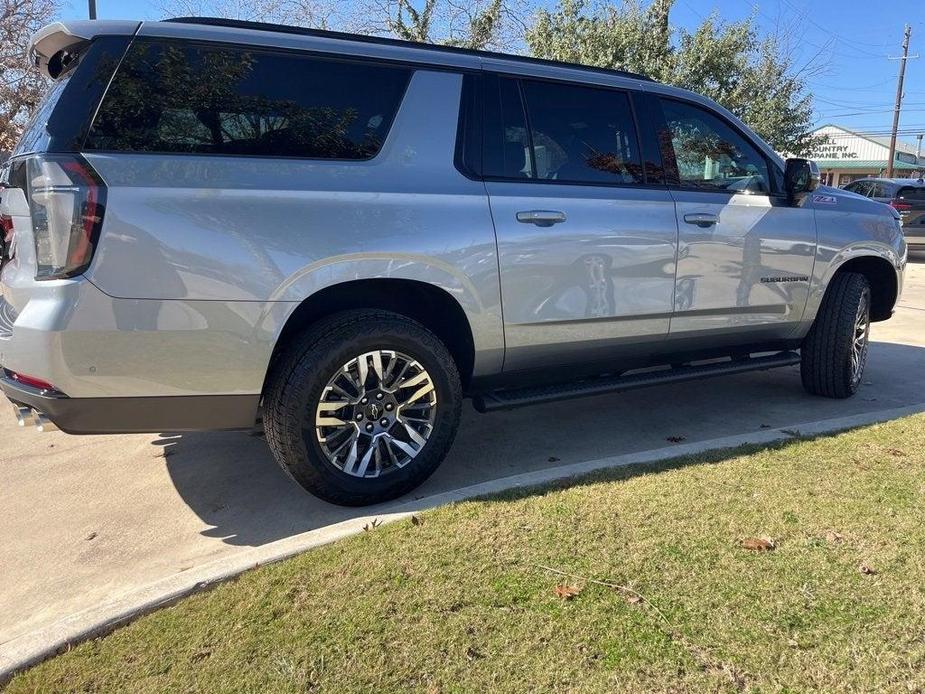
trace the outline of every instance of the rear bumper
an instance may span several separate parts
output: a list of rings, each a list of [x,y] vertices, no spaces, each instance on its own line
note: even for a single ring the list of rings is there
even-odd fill
[[[44,415],[65,433],[76,434],[154,433],[208,430],[248,429],[255,425],[260,395],[228,395],[72,398],[62,394],[52,394],[19,384],[0,374],[0,388],[12,403],[31,408]]]

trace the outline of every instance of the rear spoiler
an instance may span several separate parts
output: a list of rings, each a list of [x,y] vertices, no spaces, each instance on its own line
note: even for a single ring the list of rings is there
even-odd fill
[[[40,29],[31,39],[28,51],[28,59],[44,74],[52,78],[59,76],[72,58],[76,48],[98,36],[107,35],[133,36],[141,26],[141,22],[125,20],[76,20],[78,21],[54,22]]]

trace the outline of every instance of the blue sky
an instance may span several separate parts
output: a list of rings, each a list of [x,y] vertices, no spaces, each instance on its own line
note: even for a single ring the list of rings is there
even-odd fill
[[[678,0],[671,17],[673,25],[692,28],[714,9],[726,20],[740,19],[756,11],[759,24],[765,32],[778,32],[788,37],[793,55],[800,66],[813,59],[823,72],[810,77],[809,85],[815,97],[816,123],[822,124],[830,122],[865,131],[884,133],[891,127],[898,63],[888,57],[900,55],[904,22],[912,26],[911,54],[920,53],[921,59],[908,61],[903,113],[900,125],[907,141],[915,142],[908,134],[925,131],[925,0],[816,0],[811,4],[800,0]],[[158,18],[157,4],[152,0],[97,0],[99,18]],[[64,12],[65,17],[86,17],[86,3],[81,0],[72,0]],[[552,5],[551,0],[541,0],[535,5]]]

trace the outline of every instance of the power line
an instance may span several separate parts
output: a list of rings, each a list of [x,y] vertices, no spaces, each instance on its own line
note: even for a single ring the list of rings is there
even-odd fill
[[[871,85],[868,85],[855,87],[837,86],[828,87],[823,85],[822,89],[831,89],[838,92],[851,91],[881,91],[876,87],[881,87],[887,84],[892,83],[893,79],[889,78]],[[820,83],[816,80],[807,80],[808,83],[817,85]]]
[[[884,54],[880,54],[869,52],[857,47],[853,47],[849,44],[855,43],[857,46],[878,47],[887,48],[890,43],[876,44],[865,43],[842,36],[831,31],[831,28],[821,25],[812,19],[807,11],[796,6],[789,0],[781,0],[784,3],[801,16],[801,21],[806,21],[824,32],[828,35],[840,40],[844,43],[848,44],[848,47],[873,57],[884,57]]]
[[[846,117],[862,115],[870,115],[880,113],[898,112],[898,104],[895,108],[889,109],[867,110],[842,113],[827,113],[826,116],[830,118],[837,117]],[[906,109],[907,112],[925,112],[925,108],[915,108],[913,109]]]
[[[842,108],[859,108],[863,109],[869,107],[878,107],[882,105],[882,100],[870,101],[845,101],[839,100],[837,101],[814,95],[813,99]],[[908,102],[904,101],[905,105],[920,106],[925,106],[925,101]]]

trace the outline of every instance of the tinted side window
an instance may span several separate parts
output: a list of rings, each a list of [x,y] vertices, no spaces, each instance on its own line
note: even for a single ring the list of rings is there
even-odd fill
[[[681,185],[711,191],[766,193],[771,192],[769,172],[767,162],[760,152],[721,119],[707,110],[693,105],[668,99],[661,99],[662,107],[670,132]]]
[[[626,92],[560,83],[524,81],[523,88],[532,139],[536,178],[566,182],[611,184],[616,183],[643,183],[640,152],[628,96]]]
[[[486,75],[486,88],[484,164],[484,174],[491,177],[510,178],[533,178],[532,160],[530,154],[530,144],[518,82],[514,79],[500,78],[496,75]]]
[[[411,75],[407,68],[336,61],[307,56],[244,49],[139,41],[130,48],[105,98],[85,144],[87,149],[355,159],[374,157],[382,145]]]

